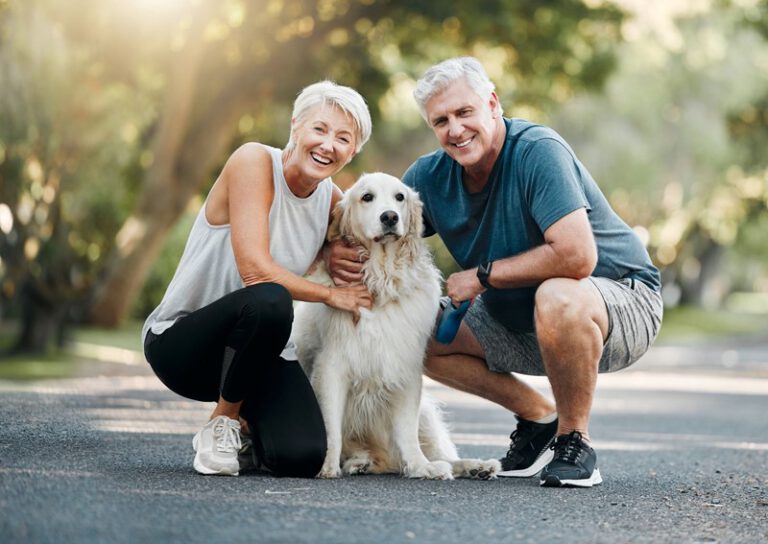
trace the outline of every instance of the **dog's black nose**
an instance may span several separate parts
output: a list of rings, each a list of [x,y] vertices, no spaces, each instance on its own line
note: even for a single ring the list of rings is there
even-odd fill
[[[380,219],[381,223],[387,227],[392,227],[398,223],[399,217],[397,213],[393,211],[386,211],[381,214]]]

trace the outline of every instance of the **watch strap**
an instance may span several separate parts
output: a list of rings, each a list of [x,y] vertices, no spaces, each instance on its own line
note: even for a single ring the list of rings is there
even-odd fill
[[[493,261],[489,261],[479,265],[477,269],[477,277],[482,286],[488,289],[494,288],[489,284],[489,277],[492,269]]]

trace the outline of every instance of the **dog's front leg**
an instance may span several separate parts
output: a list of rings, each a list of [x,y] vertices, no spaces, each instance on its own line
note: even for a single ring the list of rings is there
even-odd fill
[[[338,361],[324,360],[323,356],[318,356],[312,378],[312,384],[318,399],[325,425],[327,438],[327,450],[324,465],[316,477],[323,478],[337,478],[341,476],[340,460],[342,449],[342,428],[347,392],[343,384]]]
[[[404,475],[411,478],[434,479],[448,480],[453,478],[451,465],[444,461],[436,461],[430,462],[424,455],[419,444],[418,434],[420,391],[420,382],[418,387],[407,387],[395,396],[393,410],[393,431],[395,443],[399,451]]]

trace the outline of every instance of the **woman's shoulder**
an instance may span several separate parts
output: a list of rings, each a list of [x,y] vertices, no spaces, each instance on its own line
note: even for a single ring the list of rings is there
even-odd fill
[[[227,162],[235,166],[245,165],[250,166],[254,164],[258,164],[263,165],[271,161],[273,148],[264,144],[257,142],[246,142],[233,151]]]

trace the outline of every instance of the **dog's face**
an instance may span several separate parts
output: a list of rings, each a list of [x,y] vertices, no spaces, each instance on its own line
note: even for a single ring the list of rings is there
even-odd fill
[[[361,242],[386,243],[410,235],[421,236],[421,203],[416,192],[405,185],[396,177],[382,173],[364,174],[348,191],[336,211],[337,215],[328,238],[350,235]]]

